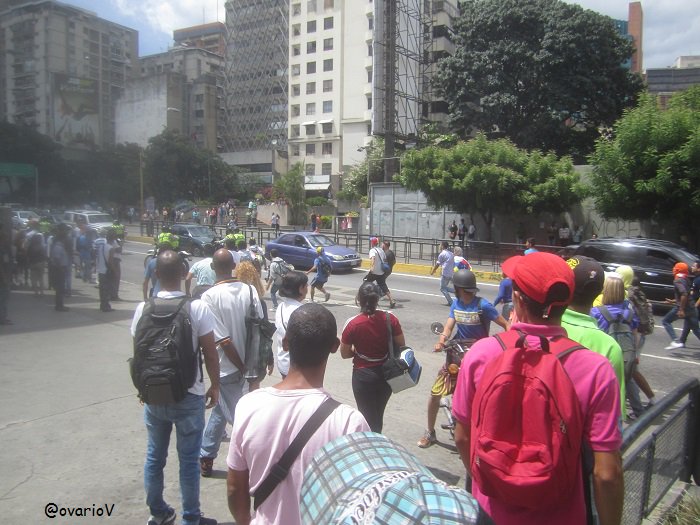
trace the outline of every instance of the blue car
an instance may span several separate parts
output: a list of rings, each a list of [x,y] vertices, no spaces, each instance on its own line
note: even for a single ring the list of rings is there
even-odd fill
[[[312,232],[290,232],[282,235],[273,241],[266,242],[265,253],[269,259],[271,249],[276,249],[280,257],[297,268],[311,268],[317,255],[316,248],[321,246],[331,261],[333,271],[350,270],[361,265],[361,258],[354,250],[338,245],[325,235]]]

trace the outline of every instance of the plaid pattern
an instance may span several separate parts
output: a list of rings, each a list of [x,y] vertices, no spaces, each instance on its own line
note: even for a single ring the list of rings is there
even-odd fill
[[[431,472],[404,448],[382,435],[369,432],[362,432],[344,436],[328,444],[318,451],[306,471],[301,491],[301,522],[332,525],[349,524],[385,525],[414,524],[447,525],[486,523],[476,501],[462,489],[450,486],[434,477]]]

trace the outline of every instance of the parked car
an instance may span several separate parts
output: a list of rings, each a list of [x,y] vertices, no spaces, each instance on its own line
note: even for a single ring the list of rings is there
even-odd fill
[[[33,211],[27,210],[11,210],[11,218],[13,227],[19,227],[26,228],[29,221],[35,219],[37,220],[41,217]]]
[[[348,270],[360,266],[361,258],[354,250],[339,245],[325,235],[312,232],[291,232],[284,234],[272,241],[267,242],[265,246],[265,254],[270,259],[270,252],[274,247],[283,259],[298,268],[311,268],[317,255],[316,248],[321,246],[330,259],[333,271]]]
[[[171,226],[171,232],[179,237],[179,249],[186,251],[197,257],[203,256],[206,252],[206,244],[211,245],[216,238],[215,234],[208,227],[196,224],[180,223],[176,223]]]
[[[113,219],[111,215],[107,213],[87,210],[73,210],[64,212],[63,217],[64,222],[70,223],[76,225],[81,222],[86,224],[88,228],[96,231],[97,232],[103,232],[108,228],[112,227],[113,223]]]
[[[606,271],[614,271],[619,265],[628,265],[632,267],[640,282],[640,286],[650,301],[661,305],[666,298],[674,298],[672,268],[676,262],[684,262],[691,266],[695,262],[700,260],[699,256],[670,241],[642,238],[601,238],[583,241],[576,250],[576,254],[591,257],[600,262]]]

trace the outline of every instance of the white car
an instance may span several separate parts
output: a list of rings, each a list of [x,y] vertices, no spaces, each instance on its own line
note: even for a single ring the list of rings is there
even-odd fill
[[[31,220],[35,219],[37,220],[41,217],[34,212],[29,210],[12,210],[11,213],[13,227],[27,227],[27,223]]]

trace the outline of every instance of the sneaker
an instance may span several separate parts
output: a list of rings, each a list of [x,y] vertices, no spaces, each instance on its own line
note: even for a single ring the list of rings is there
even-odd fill
[[[326,292],[325,295],[325,302],[329,302],[328,301],[330,298],[331,294],[328,292]]]
[[[679,341],[672,341],[666,348],[665,346],[665,350],[671,350],[685,347],[685,344]]]
[[[427,429],[424,435],[417,443],[417,446],[421,448],[427,448],[436,443],[437,441],[435,431],[430,432]]]
[[[62,306],[60,307],[55,307],[55,310],[59,312],[68,312],[70,309],[68,307]]]
[[[209,477],[212,475],[213,469],[214,458],[200,457],[200,463],[201,473],[202,477]]]
[[[396,308],[396,303],[395,301],[391,301],[389,306],[393,309],[394,308]]]
[[[171,507],[169,507],[167,512],[164,516],[158,517],[152,515],[148,520],[147,525],[171,525],[175,522],[176,514],[175,510]]]
[[[212,518],[208,518],[201,515],[199,521],[199,525],[216,525],[218,524],[217,520],[216,520]]]

